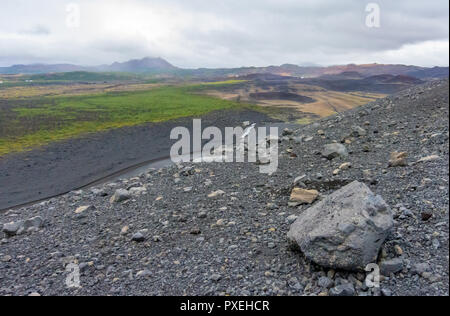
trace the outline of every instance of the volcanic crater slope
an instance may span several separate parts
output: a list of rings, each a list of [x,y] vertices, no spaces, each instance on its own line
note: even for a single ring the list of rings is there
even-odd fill
[[[260,173],[257,164],[184,164],[158,170],[149,170],[138,177],[114,182],[92,189],[75,192],[29,207],[0,214],[0,223],[4,223],[0,251],[0,295],[186,295],[431,295],[448,295],[449,174],[448,79],[428,83],[297,129],[285,130],[280,140],[278,172],[270,176]],[[386,202],[393,214],[392,228],[376,259],[382,274],[380,288],[370,288],[365,282],[366,272],[324,268],[308,260],[306,256],[289,242],[287,235],[292,223],[308,209],[349,184],[357,181],[363,184]],[[67,288],[66,283],[71,262],[77,264],[81,272],[79,288]],[[309,202],[303,203],[290,200],[294,187],[308,193]],[[324,147],[337,148],[341,153],[324,155]]]

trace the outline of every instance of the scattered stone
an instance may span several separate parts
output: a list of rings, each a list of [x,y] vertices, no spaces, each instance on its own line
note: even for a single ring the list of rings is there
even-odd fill
[[[94,211],[97,209],[94,206],[90,205],[88,206],[83,206],[79,207],[75,210],[75,214],[81,214],[87,211]]]
[[[434,249],[438,250],[441,246],[440,241],[437,239],[433,239],[432,241],[432,245]]]
[[[295,186],[299,184],[305,179],[306,179],[307,176],[305,175],[303,175],[295,178],[293,183],[294,185]]]
[[[201,234],[201,230],[199,228],[195,228],[191,230],[190,233],[192,235],[199,235]]]
[[[39,230],[43,226],[44,222],[42,218],[40,216],[36,216],[36,217],[31,218],[24,221],[11,222],[3,225],[2,231],[6,234],[6,235],[11,237],[16,235],[20,235],[26,232],[31,232]]]
[[[128,234],[129,228],[129,226],[124,226],[121,230],[120,234],[123,235],[124,235]]]
[[[423,222],[424,221],[428,221],[433,217],[433,213],[429,212],[422,212],[421,217]]]
[[[221,279],[222,278],[220,274],[213,274],[210,276],[210,280],[214,281],[215,282],[219,282]]]
[[[289,225],[293,223],[297,220],[298,216],[296,215],[290,215],[290,216],[286,218],[286,221]]]
[[[403,255],[403,250],[399,245],[395,245],[394,249],[396,254],[400,256]]]
[[[135,196],[139,196],[147,193],[147,188],[143,187],[132,187],[134,188],[130,188],[128,192],[129,192],[130,195]]]
[[[318,285],[322,288],[326,289],[330,289],[334,284],[334,281],[331,279],[327,277],[323,276],[324,277],[320,277],[318,281]]]
[[[380,271],[382,275],[386,276],[390,276],[391,274],[395,274],[402,271],[404,267],[404,264],[403,259],[399,258],[383,261],[380,264]]]
[[[426,272],[429,272],[430,270],[430,265],[427,263],[420,263],[413,265],[411,272],[414,274],[421,275]]]
[[[148,278],[152,276],[152,275],[151,271],[147,270],[142,270],[136,273],[136,277],[137,279]]]
[[[90,191],[96,196],[103,197],[108,196],[108,193],[103,189],[97,189],[95,188]]]
[[[346,157],[348,156],[348,152],[346,148],[343,144],[333,143],[334,144],[329,144],[325,145],[324,149],[321,154],[322,154],[322,156],[330,160],[331,160],[338,157]]]
[[[208,198],[215,198],[219,196],[221,196],[225,194],[225,192],[221,190],[220,190],[213,192],[208,195]]]
[[[135,233],[132,237],[132,241],[139,242],[144,242],[145,240],[145,236],[140,232]]]
[[[348,162],[346,163],[344,163],[340,165],[339,169],[342,170],[347,170],[351,168],[352,166],[352,164]]]
[[[352,129],[352,136],[357,137],[362,137],[367,135],[367,131],[359,126],[353,126]]]
[[[422,158],[416,162],[416,164],[418,163],[422,163],[426,162],[435,161],[440,159],[440,157],[436,155],[430,155],[432,156],[427,156]]]
[[[294,188],[291,193],[290,200],[292,202],[298,202],[306,204],[311,204],[318,198],[319,194],[320,193],[316,190],[308,190],[300,188]]]
[[[9,236],[13,236],[17,234],[18,234],[19,229],[22,227],[23,223],[24,222],[9,222],[11,223],[4,224],[3,227],[2,231]]]
[[[390,157],[389,164],[390,167],[403,167],[408,166],[407,160],[408,154],[405,152],[393,152]]]
[[[393,296],[392,295],[392,291],[388,289],[384,288],[380,290],[382,291],[381,292],[382,296],[389,297]]]
[[[289,287],[297,291],[303,291],[304,287],[302,285],[296,277],[293,277],[289,279],[288,282]]]
[[[117,190],[116,190],[114,195],[111,197],[110,202],[113,203],[119,203],[130,199],[131,197],[131,193],[130,195],[129,191],[123,189],[119,189]]]
[[[282,136],[289,136],[293,134],[293,131],[287,128],[285,128],[282,133]]]
[[[40,216],[36,216],[36,217],[31,218],[24,221],[22,229],[25,231],[29,232],[32,231],[36,231],[40,229],[43,225],[44,221]]]
[[[330,290],[329,295],[332,296],[337,297],[354,296],[356,292],[354,287],[353,285],[349,283],[344,283],[346,284],[342,284],[335,287]]]
[[[334,269],[355,270],[362,270],[370,263],[376,262],[380,248],[393,226],[393,218],[390,208],[382,198],[373,194],[365,184],[355,181],[330,195],[302,213],[291,227],[288,236],[289,240],[297,244],[308,258],[321,266]]]

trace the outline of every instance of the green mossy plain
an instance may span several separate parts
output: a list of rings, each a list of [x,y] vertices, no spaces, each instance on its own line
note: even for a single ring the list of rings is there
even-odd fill
[[[64,97],[60,96],[35,99],[28,99],[24,105],[9,107],[8,119],[0,119],[2,126],[0,130],[0,156],[10,153],[24,151],[56,141],[68,139],[89,133],[93,133],[115,128],[137,125],[152,122],[161,122],[183,117],[200,116],[216,110],[249,108],[253,106],[232,101],[224,100],[195,93],[200,91],[210,84],[200,84],[196,85],[172,86],[161,87],[146,91],[105,93],[101,94]],[[240,81],[226,81],[213,84],[217,86],[242,83]],[[0,116],[3,111],[0,106]]]

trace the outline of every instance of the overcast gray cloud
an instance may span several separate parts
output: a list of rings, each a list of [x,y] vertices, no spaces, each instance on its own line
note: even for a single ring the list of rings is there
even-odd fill
[[[344,0],[129,0],[75,0],[71,1],[51,0],[0,0],[0,65],[42,62],[49,63],[64,62],[91,65],[109,63],[147,56],[160,56],[181,67],[219,67],[262,66],[287,63],[304,64],[385,63],[401,63],[427,66],[448,65],[449,51],[449,0],[382,0],[378,1]],[[380,28],[368,28],[365,23],[367,14],[366,5],[371,2],[377,3],[381,10]],[[75,11],[66,12],[68,4],[77,4],[80,10],[80,24],[78,28],[68,22]]]

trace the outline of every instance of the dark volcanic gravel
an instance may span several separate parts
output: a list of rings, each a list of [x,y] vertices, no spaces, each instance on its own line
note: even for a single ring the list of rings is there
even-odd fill
[[[186,164],[147,172],[139,177],[107,184],[96,189],[74,192],[34,206],[1,214],[0,223],[41,216],[45,225],[37,231],[3,239],[0,251],[0,295],[27,295],[34,292],[43,295],[333,295],[355,291],[355,295],[449,295],[449,289],[449,216],[448,80],[426,84],[362,107],[299,129],[291,136],[281,139],[279,171],[271,176],[260,174],[256,164]],[[306,175],[302,181],[307,188],[319,190],[322,197],[355,180],[365,182],[376,193],[381,195],[394,210],[395,227],[380,253],[380,259],[403,263],[403,269],[381,279],[381,291],[368,290],[364,285],[365,274],[326,270],[307,261],[299,251],[289,245],[286,236],[291,221],[308,206],[288,206],[289,198],[295,177]],[[350,154],[347,158],[337,158],[330,161],[317,154],[325,144],[344,141]],[[81,289],[66,288],[66,266],[69,262],[79,264],[81,271]],[[395,151],[408,152],[407,167],[388,167],[390,154]],[[129,199],[116,203],[110,203],[111,196],[119,188],[129,190]],[[365,136],[350,136],[356,124],[367,132]],[[351,163],[352,168],[335,172],[345,162]],[[93,206],[76,215],[78,207]],[[420,159],[433,155],[434,159],[417,163]],[[126,190],[115,198],[126,199]],[[216,191],[215,197],[207,196]]]
[[[127,168],[147,162],[169,157],[170,148],[174,142],[169,139],[170,131],[176,126],[184,126],[192,130],[192,118],[184,118],[168,122],[148,124],[139,126],[112,130],[52,144],[48,146],[28,152],[0,157],[0,210],[59,195],[87,185],[93,182]],[[202,126],[216,126],[220,128],[239,125],[243,121],[262,123],[274,121],[262,114],[252,111],[217,111],[202,117]]]

